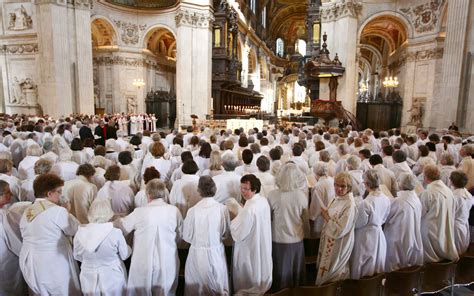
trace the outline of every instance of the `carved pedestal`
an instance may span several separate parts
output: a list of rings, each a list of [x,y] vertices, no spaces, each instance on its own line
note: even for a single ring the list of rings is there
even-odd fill
[[[6,107],[6,113],[9,114],[16,114],[35,115],[42,115],[41,110],[39,105],[29,105],[11,104],[7,104]]]

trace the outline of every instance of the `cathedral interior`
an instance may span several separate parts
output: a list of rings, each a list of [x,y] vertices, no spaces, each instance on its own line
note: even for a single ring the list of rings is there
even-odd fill
[[[447,128],[453,121],[465,132],[472,130],[474,118],[467,115],[474,109],[474,2],[466,0],[453,1],[441,0],[362,0],[258,0],[77,0],[71,1],[59,0],[37,1],[2,1],[0,32],[0,111],[11,114],[39,114],[58,117],[76,113],[98,114],[109,113],[155,113],[160,126],[167,126],[171,120],[182,125],[191,123],[193,114],[200,119],[258,118],[265,119],[286,118],[298,120],[344,120],[361,128],[369,127],[380,129],[399,127],[410,129],[421,127],[437,130]]]

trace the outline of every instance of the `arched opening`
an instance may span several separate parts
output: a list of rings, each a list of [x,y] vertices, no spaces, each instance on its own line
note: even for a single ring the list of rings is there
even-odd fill
[[[276,55],[279,57],[283,58],[285,53],[284,50],[284,42],[282,38],[278,38],[276,41]]]
[[[117,47],[117,34],[111,22],[104,18],[95,18],[91,24],[91,37],[93,53],[93,79],[94,99],[95,113],[97,114],[110,113],[114,111],[114,93],[112,71],[111,57],[113,51],[116,51]]]
[[[155,114],[158,127],[173,127],[176,119],[176,66],[177,52],[175,35],[168,29],[163,27],[157,27],[147,32],[145,36],[144,41],[144,52],[150,62],[147,65],[146,70],[147,92],[145,102],[146,112]]]

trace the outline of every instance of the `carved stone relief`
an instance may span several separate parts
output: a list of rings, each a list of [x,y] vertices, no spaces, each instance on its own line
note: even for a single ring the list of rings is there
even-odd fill
[[[147,26],[146,24],[140,25],[122,21],[118,20],[114,20],[115,24],[122,30],[121,39],[125,44],[130,45],[134,45],[138,43],[139,42],[140,34],[145,30]]]
[[[2,47],[0,47],[0,52],[3,54],[33,54],[38,52],[38,44],[20,44],[16,45],[14,44],[12,45],[5,45]]]
[[[13,104],[33,106],[37,106],[37,85],[33,82],[31,78],[19,79],[15,76],[11,85],[10,94],[10,103]]]
[[[442,7],[446,0],[432,0],[428,2],[414,7],[401,8],[400,11],[409,17],[414,26],[416,33],[420,34],[434,31],[439,21],[440,16]]]
[[[9,12],[8,13],[8,22],[7,26],[8,30],[13,31],[21,31],[31,29],[33,26],[33,21],[31,15],[23,5],[20,5],[20,7],[16,8]]]
[[[176,24],[177,26],[184,25],[196,27],[201,27],[206,28],[211,27],[214,20],[214,18],[211,14],[207,14],[190,11],[181,9],[177,13],[175,17]]]
[[[362,4],[358,2],[349,1],[345,2],[337,3],[332,3],[328,6],[321,6],[321,21],[331,21],[336,20],[340,18],[348,16],[353,17],[358,17],[359,14],[362,8]]]

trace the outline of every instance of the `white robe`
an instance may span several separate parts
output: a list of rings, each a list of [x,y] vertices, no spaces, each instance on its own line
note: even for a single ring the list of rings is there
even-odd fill
[[[79,175],[76,179],[65,182],[63,189],[63,194],[66,199],[70,202],[71,208],[70,213],[76,217],[81,223],[81,224],[85,224],[89,223],[88,218],[88,212],[91,205],[96,196],[97,192],[97,188],[94,184],[89,182],[84,176]]]
[[[92,223],[79,227],[74,240],[74,258],[82,263],[80,275],[81,290],[84,295],[121,295],[125,292],[127,272],[123,261],[130,256],[131,250],[127,245],[124,237],[122,233],[119,229],[113,227],[112,223],[104,223],[102,224]]]
[[[20,222],[20,227],[23,239],[23,243],[20,254],[19,260],[21,269],[24,277],[29,287],[35,294],[48,295],[81,295],[77,263],[74,261],[70,239],[76,232],[79,224],[76,218],[67,212],[65,208],[55,205],[51,206],[37,216],[29,223],[26,216],[28,210],[27,209]],[[43,200],[34,202],[50,203],[49,201]]]
[[[398,188],[398,184],[394,173],[390,170],[384,167],[383,164],[378,164],[374,166],[374,167],[380,179],[380,184],[384,184],[394,197],[395,196],[397,195]]]
[[[363,179],[363,174],[362,170],[350,170],[348,172],[352,179],[352,191],[354,196],[357,200],[357,197],[361,198],[364,196],[365,192],[365,187]]]
[[[309,210],[309,219],[314,221],[314,231],[318,239],[321,235],[321,232],[324,224],[324,220],[321,214],[321,209],[327,209],[329,205],[335,196],[334,183],[334,178],[326,176],[321,176],[318,181],[316,185],[313,189],[311,195],[311,202]]]
[[[424,252],[424,262],[438,262],[445,259],[454,260],[458,260],[458,253],[455,246],[454,223],[454,219],[455,203],[453,193],[441,180],[437,180],[428,184],[426,190],[421,193],[420,198],[422,206],[421,231],[422,235]]]
[[[387,252],[385,264],[385,271],[390,272],[412,266],[423,266],[423,245],[421,235],[421,215],[422,207],[419,198],[414,191],[400,191],[395,199],[392,199],[390,213],[384,226],[384,232],[387,243]]]
[[[25,200],[24,194],[22,190],[21,183],[19,179],[13,176],[5,174],[0,174],[0,180],[2,180],[8,183],[13,196],[12,201],[12,202],[23,201]]]
[[[191,244],[185,267],[185,295],[230,295],[228,279],[228,272],[224,248],[222,241],[227,237],[230,225],[229,214],[225,205],[221,204],[212,198],[204,198],[193,207],[189,209],[188,213],[183,225],[183,239]]]
[[[35,174],[34,169],[35,163],[39,160],[39,156],[27,156],[19,163],[18,170],[18,178],[21,180],[26,180],[32,178]]]
[[[107,181],[102,188],[98,191],[97,195],[97,199],[110,199],[111,201],[112,208],[115,214],[122,217],[127,215],[133,211],[134,207],[134,198],[135,196],[132,190],[129,186],[127,181]]]
[[[19,257],[21,246],[20,238],[16,236],[10,225],[9,221],[7,221],[7,210],[0,208],[0,283],[0,295],[10,296],[19,295],[25,295],[26,287],[19,265]]]
[[[259,171],[253,174],[260,180],[261,184],[261,192],[260,192],[264,197],[268,197],[270,192],[279,188],[277,187],[276,183],[275,178],[269,171],[263,172]]]
[[[52,167],[51,172],[56,174],[62,178],[65,182],[76,178],[76,173],[77,169],[79,166],[78,164],[72,161],[59,161]]]
[[[407,173],[411,174],[413,173],[406,161],[399,163],[395,163],[388,169],[390,169],[394,172],[395,176],[397,179],[398,181],[399,176],[403,173]]]
[[[465,253],[469,247],[470,241],[469,221],[468,220],[471,207],[474,205],[474,199],[470,193],[464,188],[453,190],[453,192],[455,203],[455,207],[454,234],[456,247],[457,251],[460,255]]]
[[[354,229],[357,212],[357,207],[351,192],[345,196],[341,197],[336,196],[328,206],[328,213],[330,218],[324,225],[321,234],[320,246],[318,252],[316,285],[321,285],[325,283],[343,280],[349,278],[349,260],[354,244]]]
[[[240,202],[241,198],[240,185],[240,181],[241,177],[233,171],[226,171],[212,178],[216,184],[217,190],[214,199],[224,204],[228,198],[233,198]]]
[[[171,191],[169,195],[169,203],[177,207],[180,211],[182,217],[186,217],[188,209],[195,205],[201,198],[197,190],[199,180],[199,176],[187,174],[183,174],[181,178],[174,183]]]
[[[181,239],[182,219],[181,215],[176,207],[166,204],[162,199],[150,201],[146,207],[137,208],[129,215],[121,219],[117,223],[126,235],[134,231],[134,242],[128,281],[128,295],[175,295],[178,282],[179,262],[177,247],[177,242]]]
[[[371,276],[379,273],[383,273],[385,269],[386,251],[387,249],[386,242],[382,227],[389,215],[391,200],[379,190],[370,193],[358,206],[358,211],[355,228],[355,241],[354,248],[351,255],[351,261],[350,266],[352,279],[359,279],[365,276]]]
[[[266,199],[258,194],[255,194],[252,199],[246,201],[244,207],[237,216],[231,223],[231,231],[232,237],[235,241],[233,255],[233,282],[236,295],[257,294],[263,294],[270,288],[272,281],[272,270],[273,266],[272,259],[272,245],[271,228],[270,207]]]

